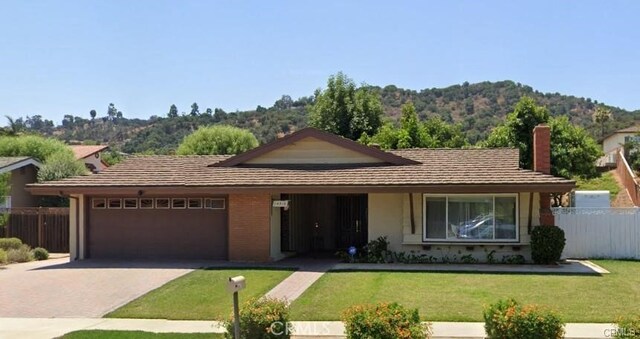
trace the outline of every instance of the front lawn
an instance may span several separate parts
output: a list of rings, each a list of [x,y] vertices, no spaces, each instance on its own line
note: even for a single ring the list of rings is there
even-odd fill
[[[338,320],[343,310],[354,304],[381,302],[398,302],[405,306],[419,309],[422,317],[430,321],[483,321],[482,313],[485,306],[502,298],[512,297],[523,303],[536,303],[546,305],[558,311],[566,322],[611,322],[620,315],[637,314],[640,306],[640,262],[600,260],[594,262],[612,273],[600,276],[458,273],[396,272],[328,272],[292,304],[292,320]]]
[[[226,289],[228,278],[242,274],[246,279],[246,289],[240,292],[240,302],[242,303],[249,298],[262,296],[291,274],[293,270],[275,269],[253,269],[216,269],[198,270],[176,279],[106,315],[111,318],[147,318],[193,320],[215,320],[227,318],[232,311],[232,295]]]
[[[224,334],[204,333],[157,333],[138,331],[125,331],[103,330],[82,330],[66,334],[60,339],[142,339],[208,339],[224,338]]]

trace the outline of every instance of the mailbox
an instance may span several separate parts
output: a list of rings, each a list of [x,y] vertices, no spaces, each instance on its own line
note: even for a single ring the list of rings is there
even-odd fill
[[[230,277],[228,281],[228,285],[227,288],[230,293],[235,293],[245,288],[246,284],[244,276],[238,276],[234,277]]]

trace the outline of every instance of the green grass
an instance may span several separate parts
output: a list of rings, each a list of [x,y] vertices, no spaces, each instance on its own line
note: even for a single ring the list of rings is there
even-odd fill
[[[246,289],[240,292],[240,303],[252,297],[261,297],[280,282],[290,275],[294,271],[288,270],[254,269],[220,269],[198,270],[176,279],[106,315],[111,318],[149,318],[195,320],[214,320],[227,318],[232,311],[232,295],[225,290],[228,278],[233,276],[242,275],[246,278]]]
[[[483,321],[482,313],[485,306],[504,298],[512,297],[523,303],[533,303],[546,305],[559,312],[566,322],[610,322],[620,315],[638,314],[640,307],[640,261],[594,261],[612,273],[600,276],[458,273],[394,272],[328,272],[292,304],[292,320],[339,320],[344,309],[356,304],[382,302],[397,302],[407,307],[418,308],[422,318],[431,321]]]
[[[595,178],[589,179],[574,178],[576,181],[577,190],[605,190],[610,191],[610,200],[613,201],[616,197],[620,190],[620,188],[617,182],[614,177],[612,172],[605,172],[600,176]]]
[[[123,331],[101,330],[82,330],[69,333],[63,336],[62,339],[143,339],[207,339],[224,338],[224,334],[206,333],[157,333],[138,331]]]

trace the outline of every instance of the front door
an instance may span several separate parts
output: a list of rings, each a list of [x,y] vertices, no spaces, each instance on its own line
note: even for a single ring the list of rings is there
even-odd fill
[[[361,247],[367,243],[368,236],[367,231],[367,212],[368,201],[366,193],[361,195],[337,195],[337,214],[336,219],[337,235],[337,247],[340,249],[345,249],[351,246]]]

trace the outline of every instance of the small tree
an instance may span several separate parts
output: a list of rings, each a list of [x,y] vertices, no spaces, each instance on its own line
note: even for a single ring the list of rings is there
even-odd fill
[[[176,152],[179,155],[203,155],[226,154],[236,154],[244,152],[257,146],[258,142],[256,138],[251,132],[235,127],[224,125],[215,125],[217,126],[204,127],[200,128],[185,138],[179,146]]]
[[[601,130],[601,138],[604,138],[605,130],[605,123],[612,119],[613,116],[611,110],[603,106],[598,106],[595,111],[593,115],[594,122],[600,124]]]
[[[364,134],[374,135],[382,124],[381,118],[383,111],[379,96],[365,86],[358,88],[352,79],[340,72],[330,77],[327,83],[327,88],[323,90],[318,89],[315,94],[315,103],[309,107],[310,115],[310,126],[355,140]]]

